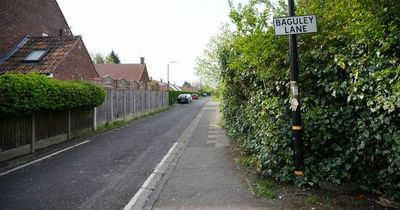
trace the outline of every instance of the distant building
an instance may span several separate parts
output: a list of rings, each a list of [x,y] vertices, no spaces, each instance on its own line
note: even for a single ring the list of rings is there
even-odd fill
[[[167,86],[168,84],[164,82],[162,80],[160,81],[156,81],[159,85],[159,90],[162,91],[166,91],[168,90]],[[172,91],[182,91],[182,89],[178,86],[175,84],[171,84],[170,82],[169,86],[169,90]]]
[[[199,90],[197,86],[196,87],[191,85],[189,82],[185,81],[184,84],[179,88],[183,91],[190,92],[198,92],[198,90]]]
[[[128,82],[131,83],[135,82],[139,84],[141,83],[144,84],[148,84],[150,81],[144,57],[141,57],[140,63],[136,64],[95,64],[96,71],[97,71],[101,78],[103,78],[103,81],[106,82],[105,78],[109,78],[118,81],[123,80]]]
[[[7,72],[12,73],[22,73],[35,72],[48,75],[58,79],[67,80],[81,80],[98,81],[99,77],[84,44],[81,36],[73,36],[60,8],[55,0],[14,0],[10,1],[0,1],[0,74]]]

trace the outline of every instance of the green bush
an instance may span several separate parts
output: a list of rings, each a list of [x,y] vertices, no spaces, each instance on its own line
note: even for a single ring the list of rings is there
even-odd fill
[[[351,181],[362,189],[378,193],[388,198],[396,200],[400,200],[400,55],[400,5],[395,1],[372,0],[348,0],[326,1],[301,0],[297,2],[297,14],[316,14],[318,23],[318,33],[298,36],[300,72],[299,86],[302,103],[302,112],[305,130],[304,137],[306,145],[304,177],[297,180],[293,174],[293,153],[289,146],[291,140],[290,124],[289,81],[288,37],[275,37],[272,26],[265,21],[273,12],[275,16],[286,16],[286,5],[274,7],[264,1],[252,1],[248,4],[238,8],[232,8],[230,16],[237,29],[230,44],[219,49],[221,69],[220,82],[224,125],[228,133],[240,141],[247,152],[256,156],[260,171],[281,181],[292,181],[301,186],[312,185],[328,182],[338,184]]]
[[[45,75],[33,74],[4,74],[0,76],[0,115],[22,115],[44,110],[63,110],[82,107],[94,107],[102,104],[105,98],[105,91],[100,87],[86,82],[78,81],[62,81],[49,78]]]

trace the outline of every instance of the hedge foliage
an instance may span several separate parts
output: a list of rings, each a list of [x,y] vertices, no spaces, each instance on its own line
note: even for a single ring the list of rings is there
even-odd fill
[[[64,110],[82,107],[94,107],[102,104],[105,98],[105,92],[101,87],[82,81],[62,81],[50,78],[44,75],[34,74],[4,74],[0,76],[0,115],[22,115],[44,110]]]
[[[337,183],[350,182],[365,190],[376,193],[394,200],[400,200],[400,21],[400,4],[394,0],[330,0],[326,1],[304,0],[297,0],[297,15],[316,14],[318,23],[318,33],[298,36],[300,72],[299,87],[305,131],[304,136],[306,143],[305,166],[303,179],[296,179],[293,173],[293,153],[289,146],[290,138],[291,117],[289,98],[289,74],[288,37],[275,37],[273,28],[267,20],[271,16],[287,16],[287,8],[283,0],[275,7],[267,0],[251,1],[246,5],[236,7],[231,5],[230,17],[236,28],[230,41],[226,43],[221,43],[218,50],[221,69],[220,76],[220,83],[224,124],[229,134],[241,141],[246,151],[256,157],[260,171],[281,181],[292,181],[301,186],[315,185],[324,182]]]

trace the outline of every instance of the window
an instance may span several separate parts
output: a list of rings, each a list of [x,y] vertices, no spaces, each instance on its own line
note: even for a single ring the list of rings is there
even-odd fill
[[[42,60],[42,59],[49,50],[50,49],[36,49],[38,50],[33,50],[29,55],[24,58],[23,62],[38,62]]]

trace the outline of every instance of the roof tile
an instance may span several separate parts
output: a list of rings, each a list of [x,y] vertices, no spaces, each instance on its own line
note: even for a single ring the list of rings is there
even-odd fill
[[[115,80],[120,80],[124,79],[127,81],[133,81],[140,82],[140,80],[142,76],[145,71],[146,65],[144,64],[95,64],[95,67],[100,77],[109,76]]]
[[[31,72],[44,73],[51,73],[54,69],[62,60],[81,38],[80,36],[59,36],[55,37],[28,37],[29,40],[21,47],[9,58],[0,64],[0,73],[4,72],[25,73]],[[24,63],[23,61],[27,55],[29,55],[32,51],[39,49],[50,49],[41,61],[33,63]]]

